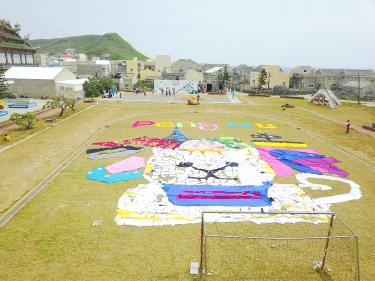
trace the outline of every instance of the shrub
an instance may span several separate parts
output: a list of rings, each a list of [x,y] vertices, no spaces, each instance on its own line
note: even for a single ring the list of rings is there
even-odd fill
[[[28,130],[33,128],[35,123],[35,114],[31,112],[29,112],[24,114],[14,113],[11,115],[10,120],[15,121],[15,123],[19,126],[23,127]]]

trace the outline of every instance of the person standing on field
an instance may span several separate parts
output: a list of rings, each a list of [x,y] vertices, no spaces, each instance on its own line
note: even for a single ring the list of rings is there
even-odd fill
[[[345,127],[346,127],[346,131],[345,134],[349,134],[350,133],[350,129],[351,125],[350,120],[347,120]]]

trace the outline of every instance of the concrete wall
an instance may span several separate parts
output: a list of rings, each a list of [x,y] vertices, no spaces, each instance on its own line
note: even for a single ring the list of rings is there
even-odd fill
[[[203,73],[197,71],[193,69],[190,69],[185,72],[185,78],[186,80],[197,81],[203,81]]]
[[[280,67],[281,66],[273,65],[265,65],[260,67],[266,70],[267,74],[266,84],[265,87],[268,88],[273,88],[276,86],[283,86],[287,88],[289,88],[289,81],[290,77],[289,73],[283,72]]]
[[[36,79],[10,79],[15,82],[9,86],[10,90],[18,97],[22,95],[27,96],[33,98],[40,98],[45,96],[52,97],[57,95],[56,85],[55,81],[72,80],[76,78],[75,75],[68,70],[64,68],[55,78],[55,80],[50,79],[50,80],[46,79],[42,80]]]
[[[25,79],[12,79],[14,82],[14,84],[9,85],[10,90],[18,97],[22,95],[27,96],[33,98],[40,98],[46,96],[51,97],[56,96],[55,80],[47,80]]]
[[[62,66],[66,69],[67,69],[73,73],[77,74],[77,62],[75,61],[63,61],[63,62]]]
[[[134,74],[137,78],[139,73],[138,70],[138,59],[136,58],[131,59],[133,60],[126,60],[126,73],[129,74]]]
[[[46,54],[35,54],[34,57],[34,62],[39,65],[39,66],[44,67],[48,66],[48,55]]]
[[[161,93],[161,89],[164,89],[164,94],[166,89],[168,89],[172,91],[172,89],[175,89],[177,95],[178,94],[184,94],[189,93],[193,90],[197,90],[198,86],[198,81],[180,80],[155,80],[154,83],[154,92],[157,93]]]
[[[163,71],[165,69],[169,71],[171,71],[171,57],[168,55],[157,55],[155,58],[155,70],[157,74],[157,75],[161,75],[161,74]]]
[[[199,71],[201,70],[201,66],[197,63],[189,59],[185,60],[186,59],[182,59],[172,63],[171,67],[171,71],[174,72],[186,72],[190,69],[193,69]]]
[[[59,96],[61,96],[65,98],[75,99],[79,98],[83,98],[85,97],[85,93],[84,90],[74,91],[76,90],[61,90],[57,89],[56,91],[56,95]]]
[[[260,72],[256,71],[253,71],[249,73],[249,81],[250,87],[254,88],[257,87],[258,87],[258,79]]]
[[[150,77],[154,77],[156,76],[156,72],[149,69],[144,69],[146,70],[141,70],[139,74],[140,76],[140,80],[143,80],[141,81],[145,80]]]
[[[81,75],[80,76],[84,75],[88,75],[94,77],[100,77],[104,76],[104,73],[101,65],[98,65],[90,63],[85,63],[87,64],[78,64],[77,67],[77,75]]]

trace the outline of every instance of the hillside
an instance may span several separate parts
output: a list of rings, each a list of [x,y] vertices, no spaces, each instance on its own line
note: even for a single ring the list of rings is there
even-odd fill
[[[103,35],[87,35],[50,39],[44,39],[30,40],[31,45],[36,48],[38,53],[60,53],[69,48],[77,51],[75,52],[83,53],[94,56],[100,56],[104,54],[110,54],[112,59],[126,59],[136,57],[142,60],[148,57],[138,51],[130,44],[116,33],[108,33]]]

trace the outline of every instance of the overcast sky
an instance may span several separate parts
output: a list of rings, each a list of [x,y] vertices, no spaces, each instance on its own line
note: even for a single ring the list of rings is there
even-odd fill
[[[199,62],[258,65],[263,64],[278,64],[284,66],[309,65],[318,67],[353,68],[375,68],[375,0],[135,0],[63,0],[59,1],[35,0],[18,0],[14,1],[0,0],[1,11],[0,16],[22,25],[22,34],[30,34],[31,39],[52,38],[88,34],[102,34],[112,32],[117,32],[137,49],[151,57],[157,54],[170,54],[173,61],[182,58],[190,58]]]

